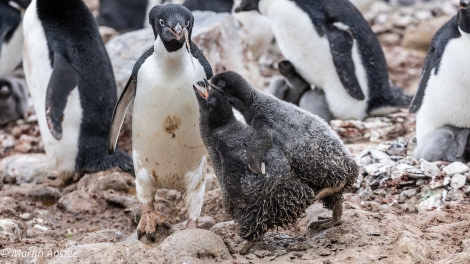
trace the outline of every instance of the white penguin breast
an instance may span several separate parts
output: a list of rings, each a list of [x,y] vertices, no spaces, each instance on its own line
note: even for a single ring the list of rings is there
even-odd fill
[[[25,14],[23,23],[24,37],[24,46],[23,50],[25,78],[29,89],[36,114],[40,131],[46,154],[51,161],[55,164],[57,170],[70,172],[75,170],[75,161],[78,151],[78,137],[79,137],[82,112],[79,99],[78,89],[76,87],[69,96],[66,107],[64,111],[64,119],[62,123],[63,134],[63,138],[59,141],[52,137],[51,133],[47,125],[45,108],[46,94],[47,89],[52,72],[52,69],[50,65],[49,54],[46,37],[42,24],[37,15],[36,0],[33,0]]]
[[[355,73],[366,99],[360,101],[353,98],[348,94],[341,82],[337,73],[330,50],[329,42],[326,35],[320,36],[317,32],[309,16],[292,1],[286,0],[261,0],[259,6],[261,13],[269,18],[272,25],[272,29],[279,47],[285,58],[291,61],[299,73],[309,82],[314,85],[323,89],[331,111],[336,118],[345,119],[353,118],[356,119],[363,119],[366,115],[368,96],[368,85],[366,73],[361,61],[356,42],[353,46],[353,59],[356,70]],[[345,30],[344,26],[341,24],[338,29]]]
[[[153,177],[156,186],[168,188],[183,189],[185,185],[185,174],[197,170],[206,152],[199,130],[199,110],[197,100],[192,85],[206,77],[204,70],[197,60],[194,60],[195,72],[191,64],[190,56],[184,48],[179,51],[169,54],[164,51],[158,50],[143,63],[138,73],[137,86],[134,104],[132,132],[134,164],[137,177]],[[148,178],[144,182],[151,182]]]
[[[9,74],[13,72],[13,71],[20,63],[22,59],[22,49],[24,40],[23,36],[22,21],[16,29],[8,43],[5,42],[1,44],[0,61],[0,78],[5,77]]]
[[[416,130],[418,143],[426,134],[438,128],[448,125],[452,125],[458,127],[470,128],[470,103],[469,105],[470,91],[469,87],[470,81],[470,75],[468,71],[470,68],[470,51],[468,48],[470,45],[470,37],[465,35],[459,38],[450,40],[447,45],[441,58],[439,69],[436,76],[435,67],[432,71],[428,81],[423,99],[422,104],[417,114],[417,125]]]

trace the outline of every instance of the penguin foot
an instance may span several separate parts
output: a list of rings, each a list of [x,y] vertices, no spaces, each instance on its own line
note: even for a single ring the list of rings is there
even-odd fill
[[[189,229],[193,229],[197,228],[197,220],[189,219],[188,220],[186,224],[186,228]]]
[[[249,250],[255,245],[256,241],[251,241],[249,242],[244,242],[240,250],[237,250],[232,247],[228,242],[225,242],[225,244],[231,254],[237,254],[244,255],[248,254]]]
[[[147,239],[153,243],[155,243],[157,236],[157,234],[166,233],[171,230],[171,226],[167,220],[159,213],[155,211],[143,211],[139,223],[137,227],[137,234],[139,241],[145,233]],[[144,204],[143,209],[146,208]]]
[[[342,203],[341,201],[337,201],[334,206],[333,209],[333,213],[332,218],[328,218],[323,220],[314,221],[309,224],[308,229],[313,229],[315,228],[319,230],[319,231],[325,229],[335,226],[339,225],[342,223],[341,219],[343,210]]]

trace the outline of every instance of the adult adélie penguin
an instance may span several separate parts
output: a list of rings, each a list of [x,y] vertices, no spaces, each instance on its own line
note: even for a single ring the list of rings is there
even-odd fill
[[[381,115],[386,114],[408,105],[411,97],[404,94],[403,89],[390,85],[386,61],[378,40],[365,19],[349,0],[317,0],[313,1],[295,0],[243,0],[236,11],[258,10],[262,14],[269,18],[275,38],[284,57],[292,63],[300,75],[310,83],[323,90],[331,112],[336,119],[362,119],[370,115]]]
[[[434,131],[448,125],[459,128],[470,128],[470,106],[468,102],[470,95],[470,90],[468,86],[470,82],[470,51],[468,48],[470,45],[470,5],[468,0],[461,0],[458,13],[437,31],[433,38],[425,60],[425,63],[417,92],[410,106],[410,112],[416,113],[416,134],[418,147],[432,131]]]
[[[191,40],[191,35],[194,19],[190,11],[181,5],[169,4],[156,6],[149,12],[149,21],[155,36],[154,45],[142,55],[135,65],[129,80],[115,108],[112,128],[108,144],[110,152],[113,152],[128,104],[134,99],[132,127],[132,148],[136,180],[137,199],[142,203],[142,216],[137,228],[139,240],[145,233],[150,241],[155,241],[157,227],[167,227],[165,217],[155,210],[153,203],[157,188],[175,189],[185,193],[185,203],[189,216],[186,227],[195,228],[201,211],[205,186],[206,160],[206,150],[199,131],[199,115],[198,104],[192,86],[198,80],[212,77],[212,69],[203,54]]]
[[[0,0],[0,78],[5,77],[11,73],[20,63],[22,59],[23,36],[22,25],[22,18],[25,10],[29,4],[31,0]]]
[[[55,169],[60,173],[83,173],[100,171],[115,167],[119,167],[126,172],[133,173],[131,156],[119,150],[111,156],[107,152],[107,140],[111,124],[112,111],[117,99],[117,90],[110,61],[92,14],[82,0],[33,0],[25,12],[23,24],[24,34],[24,47],[23,51],[25,75],[36,114],[46,154],[55,165]]]

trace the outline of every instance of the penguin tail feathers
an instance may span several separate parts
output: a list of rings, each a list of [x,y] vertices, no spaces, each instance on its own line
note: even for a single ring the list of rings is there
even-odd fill
[[[104,154],[93,158],[87,157],[83,159],[79,158],[76,167],[76,171],[82,173],[90,173],[102,171],[107,170],[113,168],[119,168],[123,171],[130,174],[135,177],[135,174],[133,165],[133,161],[130,155],[121,150],[117,149],[112,155]]]
[[[406,94],[403,89],[403,88],[400,87],[395,85],[391,85],[391,95],[390,106],[395,107],[405,108],[409,107],[410,104],[413,98],[413,95]]]

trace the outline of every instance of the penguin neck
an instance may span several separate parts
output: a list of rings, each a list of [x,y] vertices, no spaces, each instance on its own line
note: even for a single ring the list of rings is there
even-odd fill
[[[166,65],[183,65],[186,60],[186,56],[191,56],[191,55],[190,53],[189,55],[187,50],[184,46],[179,49],[172,52],[169,52],[166,48],[164,44],[161,40],[160,37],[157,37],[154,43],[154,52],[156,56],[160,62]]]

